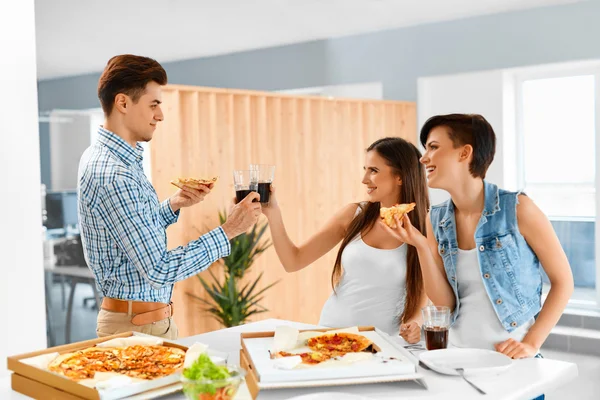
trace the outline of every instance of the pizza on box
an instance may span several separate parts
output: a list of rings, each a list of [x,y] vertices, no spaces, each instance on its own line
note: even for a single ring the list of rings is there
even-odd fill
[[[409,212],[415,209],[416,203],[411,203],[407,204],[398,204],[388,208],[384,207],[380,207],[380,216],[388,226],[392,228],[396,228],[396,223],[394,217],[397,215],[400,220]]]
[[[313,337],[307,340],[307,346],[313,351],[303,353],[295,354],[283,351],[280,351],[275,354],[275,358],[296,356],[300,356],[303,364],[315,365],[336,357],[341,357],[349,353],[357,353],[367,351],[373,343],[371,340],[361,335],[350,333],[341,333],[333,333],[325,334]]]
[[[180,177],[170,182],[170,183],[177,187],[181,189],[185,186],[195,189],[200,189],[203,185],[211,189],[212,189],[217,181],[218,181],[218,177],[208,178],[194,178],[192,177],[188,178]]]
[[[352,352],[360,352],[366,350],[372,343],[372,341],[361,335],[350,333],[343,333],[332,333],[313,337],[307,340],[308,347],[314,351],[316,351],[341,355]]]
[[[111,372],[125,375],[133,378],[150,380],[170,375],[183,367],[185,352],[178,348],[159,345],[134,345],[125,347],[105,348],[94,347],[61,355],[51,362],[48,367],[49,371],[57,373],[76,381],[87,379],[93,379],[96,372]]]

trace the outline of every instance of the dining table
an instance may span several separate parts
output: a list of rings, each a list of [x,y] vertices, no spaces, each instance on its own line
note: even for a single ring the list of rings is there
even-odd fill
[[[420,362],[417,366],[417,370],[422,376],[423,385],[414,380],[383,383],[358,384],[339,386],[323,386],[307,388],[269,389],[260,390],[256,400],[293,399],[303,400],[332,399],[390,399],[417,400],[432,399],[530,400],[558,388],[575,379],[578,375],[578,366],[573,363],[545,358],[514,359],[510,367],[498,374],[470,376],[469,380],[487,394],[482,394],[459,376],[438,373]],[[227,354],[227,364],[239,365],[241,342],[240,334],[244,332],[270,332],[283,325],[302,330],[324,328],[316,325],[279,319],[266,319],[242,325],[178,339],[177,343],[188,347],[196,343],[202,343],[215,350]],[[10,377],[0,378],[0,400],[22,400],[30,398],[12,390],[10,386]],[[418,359],[420,352],[426,351],[422,342],[416,345],[410,345],[399,336],[392,338],[396,344],[407,349]],[[234,400],[248,400],[253,399],[246,385],[243,382]],[[181,391],[160,397],[161,400],[186,400],[184,395]],[[143,395],[135,398],[142,399]]]

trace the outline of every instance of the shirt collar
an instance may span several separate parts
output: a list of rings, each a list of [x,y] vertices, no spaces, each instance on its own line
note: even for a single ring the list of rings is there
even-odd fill
[[[485,216],[494,214],[498,211],[500,211],[499,200],[499,190],[498,186],[492,183],[488,182],[484,180],[484,192],[485,194],[483,215]]]
[[[105,146],[127,165],[130,165],[141,162],[143,158],[143,148],[138,142],[134,148],[118,135],[100,126],[98,130],[98,143]]]

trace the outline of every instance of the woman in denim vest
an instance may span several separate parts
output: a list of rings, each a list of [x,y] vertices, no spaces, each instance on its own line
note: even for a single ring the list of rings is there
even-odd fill
[[[420,139],[426,150],[420,162],[426,166],[429,187],[446,190],[452,197],[447,201],[432,207],[427,222],[427,238],[411,226],[410,219],[403,218],[403,227],[388,231],[400,239],[416,247],[419,255],[427,295],[435,305],[449,307],[452,311],[452,326],[449,339],[454,346],[494,349],[514,359],[535,356],[560,317],[573,291],[573,279],[569,263],[549,220],[529,197],[521,192],[512,192],[501,189],[484,179],[495,153],[496,139],[491,125],[480,115],[451,114],[431,117],[421,129]],[[542,283],[540,266],[550,279],[551,287],[543,307],[541,304]]]

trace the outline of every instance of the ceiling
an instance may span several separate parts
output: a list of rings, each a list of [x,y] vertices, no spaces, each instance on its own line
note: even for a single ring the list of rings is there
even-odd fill
[[[116,54],[131,53],[149,56],[163,62],[194,58],[383,30],[393,28],[566,3],[573,3],[579,0],[125,0],[59,0],[35,0],[38,78],[46,79],[101,71],[109,58]]]

